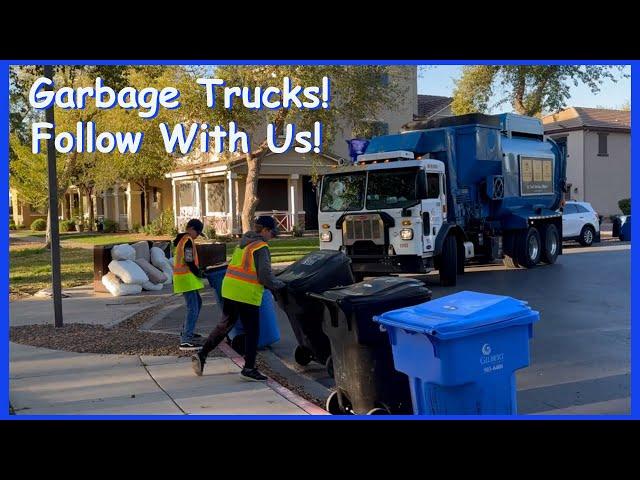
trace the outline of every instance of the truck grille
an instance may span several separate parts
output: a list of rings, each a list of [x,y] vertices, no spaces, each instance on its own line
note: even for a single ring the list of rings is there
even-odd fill
[[[379,215],[350,215],[345,218],[343,225],[343,238],[346,245],[352,245],[357,241],[367,240],[372,241],[376,244],[384,244],[384,228],[382,220]]]

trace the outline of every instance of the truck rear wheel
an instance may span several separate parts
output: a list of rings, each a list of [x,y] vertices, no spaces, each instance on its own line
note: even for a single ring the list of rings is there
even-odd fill
[[[458,267],[457,243],[454,235],[448,235],[445,239],[441,255],[440,263],[439,267],[440,283],[443,286],[456,286]]]
[[[542,253],[542,261],[546,263],[551,264],[555,263],[558,255],[560,242],[557,228],[552,224],[546,226],[544,237],[544,249]]]
[[[539,231],[534,227],[530,227],[529,229],[518,233],[515,239],[516,258],[517,258],[520,265],[526,268],[534,268],[540,261],[543,249]]]

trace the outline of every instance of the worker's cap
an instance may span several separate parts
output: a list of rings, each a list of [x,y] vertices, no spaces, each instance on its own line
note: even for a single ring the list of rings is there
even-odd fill
[[[204,226],[202,222],[200,220],[196,219],[190,219],[186,225],[186,228],[191,228],[196,231],[199,235],[204,236],[202,232],[203,232]]]
[[[265,228],[267,228],[271,230],[274,236],[275,236],[279,233],[274,218],[270,216],[260,216],[256,218],[255,223]]]

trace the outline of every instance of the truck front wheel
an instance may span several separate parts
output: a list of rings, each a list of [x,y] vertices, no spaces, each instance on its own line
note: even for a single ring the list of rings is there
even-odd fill
[[[456,286],[458,267],[457,243],[454,235],[448,235],[445,240],[443,246],[439,266],[440,284],[443,286]]]
[[[518,233],[515,240],[516,255],[518,259],[518,263],[525,268],[534,268],[540,261],[542,253],[542,244],[539,231],[534,227],[530,227],[528,230]]]

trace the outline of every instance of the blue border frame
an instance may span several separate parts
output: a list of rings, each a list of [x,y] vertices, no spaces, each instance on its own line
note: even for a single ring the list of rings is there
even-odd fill
[[[98,419],[187,420],[213,419],[228,420],[251,420],[264,419],[325,421],[408,420],[522,420],[527,421],[548,419],[559,420],[625,420],[640,418],[640,379],[638,375],[631,375],[631,414],[626,416],[564,415],[494,416],[400,416],[374,417],[318,416],[238,415],[199,415],[195,416],[173,415],[51,415],[9,416],[9,339],[8,335],[9,311],[9,248],[0,252],[1,276],[0,290],[7,292],[0,303],[7,322],[3,331],[4,341],[0,341],[0,363],[5,365],[6,376],[0,387],[0,392],[6,411],[0,413],[0,418],[24,421],[35,420],[94,420]],[[62,64],[81,65],[127,65],[131,64],[146,65],[220,65],[224,64],[247,65],[275,64],[288,65],[325,65],[329,64],[374,65],[445,65],[514,64],[527,65],[544,64],[557,65],[566,64],[631,65],[631,106],[638,92],[640,69],[640,61],[580,60],[526,60],[522,61],[506,60],[369,60],[239,60],[235,61],[223,60],[163,60],[159,61],[139,60],[0,60],[0,76],[5,94],[0,95],[0,114],[3,119],[0,134],[0,147],[6,166],[2,171],[1,184],[8,186],[8,139],[9,65],[58,65]],[[634,288],[637,284],[634,266],[638,265],[638,254],[631,248],[631,319],[637,318],[638,305],[633,300]],[[631,133],[631,169],[632,191],[637,183],[638,169],[634,168],[634,161],[640,140]],[[638,365],[638,335],[635,328],[631,328],[631,365]],[[1,196],[0,208],[8,216],[8,195]],[[8,241],[8,221],[0,224],[0,234]],[[632,237],[640,238],[639,225],[637,221],[632,226]],[[636,124],[639,115],[632,107],[632,125]],[[639,209],[632,204],[632,213]]]

